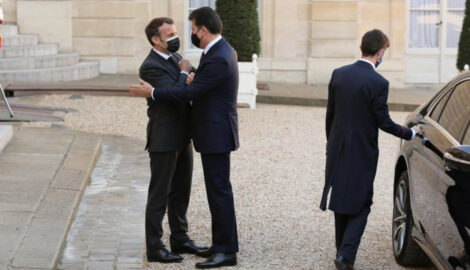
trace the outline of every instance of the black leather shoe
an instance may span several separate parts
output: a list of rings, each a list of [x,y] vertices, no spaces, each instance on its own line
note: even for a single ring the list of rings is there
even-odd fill
[[[196,263],[196,268],[201,269],[217,268],[225,266],[235,266],[237,263],[236,255],[235,253],[231,254],[218,253],[214,253],[211,257],[204,262],[198,263]]]
[[[165,248],[156,251],[150,252],[147,253],[147,261],[150,262],[170,263],[175,263],[180,262],[184,259],[180,256],[172,253]]]
[[[210,247],[204,250],[200,250],[195,253],[195,255],[200,257],[207,258],[208,258],[212,256],[214,252],[213,251],[213,247]]]
[[[182,244],[171,244],[171,250],[173,253],[180,254],[195,254],[199,251],[203,251],[208,249],[208,247],[205,247],[197,246],[193,241],[189,240],[188,241]]]
[[[353,264],[343,257],[342,256],[338,256],[335,260],[334,262],[336,267],[336,269],[341,270],[354,270]]]

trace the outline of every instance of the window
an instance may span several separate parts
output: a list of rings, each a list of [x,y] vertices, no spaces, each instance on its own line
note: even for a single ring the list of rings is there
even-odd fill
[[[435,24],[440,21],[440,0],[410,0],[410,14],[409,21],[410,25],[409,38],[409,48],[438,48],[439,44],[439,27]]]
[[[465,0],[410,0],[409,29],[408,48],[418,48],[437,49],[442,46],[443,48],[456,49],[458,45],[465,9]],[[439,39],[441,34],[444,39]]]
[[[449,99],[443,110],[442,114],[439,119],[439,124],[447,130],[455,139],[459,139],[460,133],[464,127],[470,115],[470,81],[465,81],[457,86],[452,94]]]
[[[191,14],[191,12],[198,8],[208,6],[214,9],[216,9],[216,0],[189,0],[189,5],[188,14]],[[188,48],[193,50],[198,49],[192,44],[191,39],[192,31],[191,27],[191,23],[189,23],[188,26],[188,36],[189,38],[186,38],[188,45],[187,43]]]
[[[446,17],[447,15],[446,34],[446,48],[457,48],[461,33],[463,20],[465,13],[465,0],[447,0],[447,12]]]
[[[436,105],[431,114],[430,117],[437,122],[448,99],[453,90],[453,89],[448,91],[441,97],[437,97],[438,100]]]

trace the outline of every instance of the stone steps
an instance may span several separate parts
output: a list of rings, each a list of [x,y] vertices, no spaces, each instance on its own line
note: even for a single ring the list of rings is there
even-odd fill
[[[11,70],[0,70],[0,81],[6,81],[10,82],[14,81],[29,82],[52,82],[69,81],[89,79],[95,77],[99,75],[99,63],[95,62],[84,62],[69,66],[49,68],[33,69]]]
[[[0,81],[29,83],[48,82],[58,82],[82,80],[93,78],[99,75],[99,62],[79,62],[79,55],[76,53],[59,53],[59,44],[38,44],[39,39],[38,35],[24,34],[19,34],[17,25],[2,25],[3,42],[3,46],[0,52]]]
[[[39,44],[37,45],[28,46],[8,47],[3,47],[0,51],[0,58],[10,58],[31,57],[40,56],[53,55],[58,54],[59,50],[58,44]]]
[[[74,65],[79,63],[79,53],[63,53],[65,54],[60,54],[43,56],[18,58],[0,58],[0,70],[9,70],[30,69],[34,69],[49,68],[67,66]]]
[[[33,46],[38,44],[38,36],[36,35],[16,35],[12,36],[9,36],[2,39],[2,46],[5,47],[24,46]]]
[[[99,136],[62,129],[48,129],[22,128],[15,131],[15,135],[9,144],[0,155],[0,186],[2,190],[2,199],[0,203],[0,269],[55,269],[70,227],[93,169],[101,151],[101,140]]]
[[[18,35],[18,27],[19,26],[15,25],[2,24],[1,28],[2,34],[2,38],[10,37],[11,36]]]

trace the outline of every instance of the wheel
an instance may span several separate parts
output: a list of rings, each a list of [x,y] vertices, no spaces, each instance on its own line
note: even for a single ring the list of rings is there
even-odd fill
[[[413,239],[412,237],[413,221],[410,204],[408,172],[404,171],[401,175],[395,190],[393,214],[392,229],[393,250],[395,258],[398,264],[405,266],[425,266],[430,265],[430,261],[428,257]]]

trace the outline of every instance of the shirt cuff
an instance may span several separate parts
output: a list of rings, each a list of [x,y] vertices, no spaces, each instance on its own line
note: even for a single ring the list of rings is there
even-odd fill
[[[154,87],[151,91],[151,96],[153,100],[155,100],[154,93],[155,88]]]
[[[189,73],[185,71],[183,71],[179,72],[185,74],[189,76]]]
[[[411,128],[412,134],[411,140],[413,140],[416,136],[416,132],[413,128],[412,130]]]

